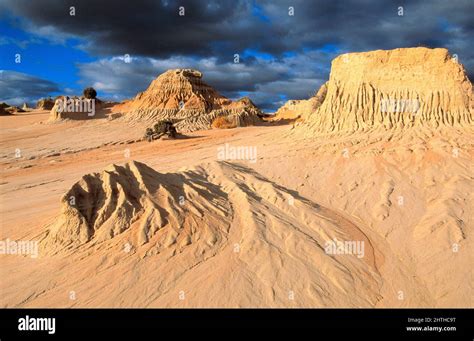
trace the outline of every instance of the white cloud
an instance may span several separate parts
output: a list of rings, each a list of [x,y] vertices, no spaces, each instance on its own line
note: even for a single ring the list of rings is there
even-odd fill
[[[6,70],[0,70],[0,102],[5,102],[11,105],[20,105],[25,102],[31,104],[42,98],[59,91],[57,84],[48,80],[42,79],[28,74]]]

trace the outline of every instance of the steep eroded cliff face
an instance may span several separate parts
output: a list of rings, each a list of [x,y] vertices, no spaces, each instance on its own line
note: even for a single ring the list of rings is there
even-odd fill
[[[333,60],[330,76],[324,101],[316,112],[308,116],[306,125],[317,131],[329,132],[365,130],[378,127],[391,128],[417,126],[461,126],[472,125],[474,118],[472,84],[467,77],[464,67],[443,48],[431,49],[418,47],[416,48],[404,48],[386,51],[380,50],[361,53],[350,53],[339,56]]]

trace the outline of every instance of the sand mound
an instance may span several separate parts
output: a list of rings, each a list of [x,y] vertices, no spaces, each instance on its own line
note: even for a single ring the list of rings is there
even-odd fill
[[[45,98],[38,100],[38,101],[36,105],[36,109],[43,110],[50,110],[54,107],[55,101],[51,98]]]
[[[288,120],[305,119],[316,111],[320,107],[324,100],[327,92],[327,83],[322,85],[318,91],[314,96],[307,100],[289,100],[281,107],[278,110],[275,114],[274,120]]]
[[[207,226],[211,228],[202,228],[200,233],[207,229],[212,235],[212,239],[220,239],[220,229],[225,230],[226,223],[223,214],[230,209],[221,194],[211,188],[204,188],[199,185],[199,174],[190,173],[176,174],[161,174],[139,162],[131,162],[123,166],[112,165],[100,173],[87,174],[67,192],[62,199],[61,215],[50,229],[47,237],[46,244],[63,248],[76,247],[91,242],[100,242],[111,238],[129,229],[133,230],[136,237],[134,241],[140,245],[145,243],[159,230],[166,226],[169,232],[162,242],[167,246],[176,243],[183,245],[189,242],[197,226]],[[183,206],[185,198],[190,199],[190,204]],[[189,176],[194,176],[194,183],[190,182]],[[216,231],[210,226],[220,226]]]
[[[3,103],[0,104],[0,115],[4,116],[8,115],[12,115],[16,113],[26,112],[23,109],[17,106],[11,106],[3,102]]]
[[[260,121],[259,117],[262,113],[247,97],[235,102],[224,97],[211,87],[202,81],[202,74],[198,71],[190,69],[172,69],[162,74],[152,82],[146,91],[137,95],[135,99],[127,104],[128,112],[125,116],[125,120],[148,120],[153,121],[162,120],[173,121],[179,132],[187,132],[211,128],[212,121],[219,116],[227,116],[239,126],[251,125]]]
[[[67,120],[86,120],[96,118],[103,118],[104,116],[102,109],[109,105],[113,105],[113,103],[107,103],[98,99],[87,99],[84,97],[75,96],[71,97],[67,96],[58,96],[50,112],[49,121],[52,122]]]
[[[139,162],[131,162],[123,166],[111,166],[99,174],[87,174],[63,197],[61,213],[43,241],[43,247],[50,251],[73,251],[74,255],[94,262],[96,257],[84,255],[81,250],[97,256],[100,252],[128,242],[142,261],[132,266],[148,274],[139,281],[134,281],[133,287],[143,293],[132,298],[142,305],[177,305],[169,291],[182,290],[189,295],[183,304],[193,306],[286,306],[291,305],[292,292],[306,292],[308,296],[301,304],[305,306],[328,306],[341,304],[348,292],[358,292],[350,304],[354,306],[372,306],[378,301],[379,281],[378,267],[382,261],[381,253],[373,248],[372,243],[362,231],[359,222],[351,221],[343,214],[308,200],[272,182],[245,166],[224,162],[208,164],[177,173],[161,174]],[[355,240],[365,243],[363,258],[353,255],[338,256],[327,252],[325,243],[335,238],[340,241]],[[152,298],[138,288],[155,283]],[[108,282],[123,281],[118,277],[109,277]],[[87,252],[88,247],[95,247],[96,251]],[[75,198],[74,206],[70,204],[71,197]]]
[[[0,104],[0,115],[3,116],[11,115],[12,114],[8,111],[6,109],[10,107],[9,105],[3,102],[1,103]]]
[[[474,120],[472,84],[467,77],[463,66],[450,56],[446,49],[404,48],[386,51],[380,50],[362,53],[351,53],[339,56],[333,60],[326,98],[315,114],[308,118],[308,125],[315,130],[329,132],[362,130],[376,127],[389,128],[419,126],[437,127],[441,125],[446,126],[465,126],[471,124]]]

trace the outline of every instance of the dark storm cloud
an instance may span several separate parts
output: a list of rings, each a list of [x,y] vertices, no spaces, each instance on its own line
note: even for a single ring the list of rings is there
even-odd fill
[[[218,52],[225,48],[228,42],[232,42],[231,47],[246,45],[250,36],[263,38],[263,32],[256,31],[260,25],[251,19],[251,3],[242,1],[207,1],[139,0],[135,1],[101,0],[84,0],[67,2],[60,0],[27,1],[7,0],[6,7],[16,14],[31,20],[33,32],[38,27],[54,27],[60,33],[85,38],[85,48],[95,54],[109,55],[114,54],[129,54],[147,56],[168,56],[173,53],[207,55],[212,51]],[[70,6],[75,6],[75,16],[70,16]],[[184,7],[184,16],[179,15],[180,6]]]
[[[376,1],[360,0],[280,1],[276,0],[258,1],[258,6],[251,1],[224,1],[208,0],[204,1],[142,0],[131,1],[105,0],[86,0],[67,2],[60,0],[31,1],[27,0],[6,0],[3,5],[16,14],[25,17],[37,28],[54,27],[57,33],[78,36],[85,39],[85,48],[95,53],[106,55],[128,54],[158,57],[168,57],[174,54],[188,54],[232,58],[233,54],[250,47],[278,55],[284,51],[299,50],[307,45],[315,48],[330,44],[336,44],[347,50],[363,50],[424,45],[435,47],[452,45],[460,56],[472,57],[472,52],[466,50],[474,32],[474,1],[470,0],[424,0]],[[74,6],[76,13],[74,17],[69,16],[69,6]],[[179,6],[184,6],[185,16],[179,16]],[[294,7],[294,16],[289,15],[289,6]],[[403,16],[399,16],[399,6],[403,7]]]
[[[5,102],[11,105],[20,105],[23,103],[32,103],[48,94],[60,91],[55,83],[50,81],[26,74],[12,71],[0,70],[0,102]]]

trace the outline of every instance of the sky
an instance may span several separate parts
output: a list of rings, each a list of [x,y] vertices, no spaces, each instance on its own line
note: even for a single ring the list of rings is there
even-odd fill
[[[194,68],[203,72],[203,80],[224,95],[234,100],[247,95],[265,112],[272,112],[289,99],[304,99],[312,96],[328,78],[332,59],[342,53],[421,46],[447,48],[465,66],[471,81],[474,77],[474,51],[472,47],[474,28],[474,0],[324,0],[302,1],[295,0],[241,1],[136,0],[132,1],[112,0],[0,0],[0,102],[17,105],[27,102],[33,104],[40,98],[48,96],[81,94],[85,87],[91,86],[96,89],[99,98],[119,101],[129,98],[146,89],[150,82],[169,68]]]

